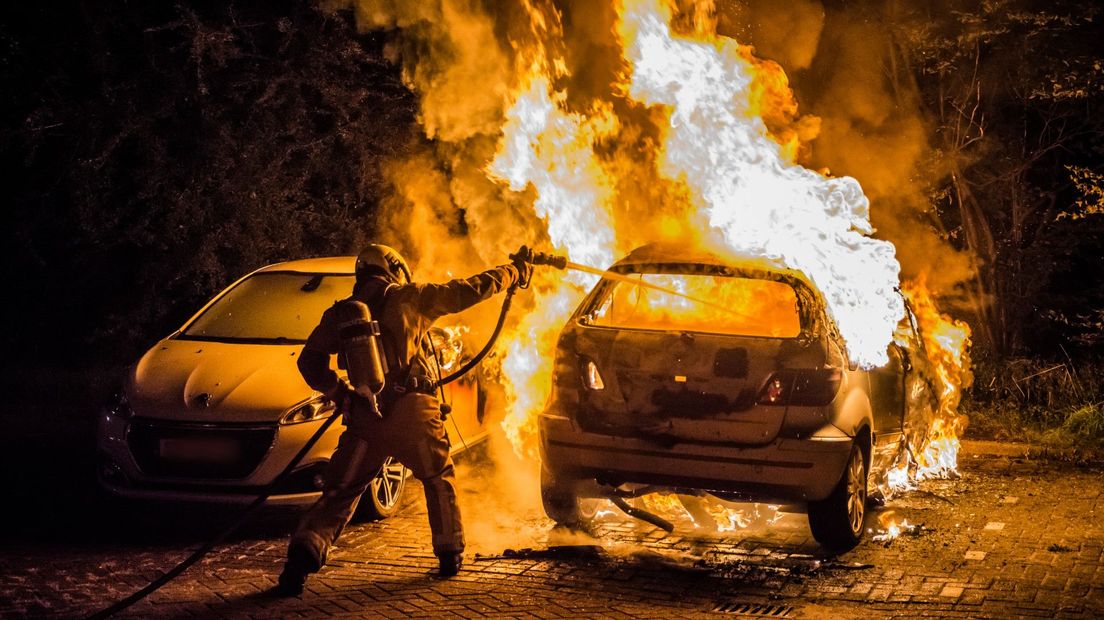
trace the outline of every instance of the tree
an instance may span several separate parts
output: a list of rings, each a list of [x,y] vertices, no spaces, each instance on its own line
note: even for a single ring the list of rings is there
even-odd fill
[[[1084,330],[1075,317],[1100,316],[1104,295],[1099,287],[1100,267],[1079,260],[1085,252],[1100,251],[1101,213],[1078,207],[1079,187],[1073,169],[1099,175],[1104,157],[1104,120],[1098,112],[1104,89],[1095,23],[1101,16],[1100,7],[1029,0],[952,1],[920,8],[897,6],[904,18],[894,25],[897,45],[914,70],[934,132],[933,171],[945,181],[932,188],[947,235],[973,253],[977,277],[972,289],[982,344],[1000,357],[1034,348],[1048,349]],[[1069,292],[1090,311],[1069,314]],[[1079,232],[1069,228],[1070,217],[1081,213]]]
[[[376,205],[385,188],[379,173],[381,162],[408,148],[414,138],[414,97],[401,83],[398,67],[383,57],[389,34],[359,35],[347,15],[323,13],[307,0],[285,0],[275,3],[228,2],[201,9],[189,3],[85,3],[78,7],[18,5],[0,31],[0,65],[5,83],[4,116],[15,121],[1,130],[5,168],[26,171],[13,193],[12,241],[4,247],[22,290],[19,329],[4,331],[12,346],[44,358],[85,345],[126,358],[185,319],[206,298],[238,276],[265,263],[306,256],[353,252],[373,231]],[[69,46],[55,44],[60,35]]]

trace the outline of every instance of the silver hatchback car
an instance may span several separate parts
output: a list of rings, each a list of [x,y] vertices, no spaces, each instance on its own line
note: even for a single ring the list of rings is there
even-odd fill
[[[303,381],[295,363],[304,343],[328,306],[350,295],[355,278],[353,256],[300,260],[268,266],[246,275],[213,298],[183,326],[151,347],[128,373],[122,388],[100,416],[98,430],[98,480],[110,494],[135,499],[247,503],[263,492],[271,492],[269,504],[310,504],[320,496],[322,476],[342,430],[342,424],[333,424],[290,475],[274,488],[270,486],[334,409]],[[473,373],[445,388],[445,399],[454,409],[446,425],[455,452],[477,444],[488,436],[483,423],[485,398]],[[384,518],[398,509],[408,471],[400,464],[389,459],[358,506],[359,517]],[[445,331],[436,328],[431,332],[445,372],[466,360]]]
[[[863,534],[868,483],[891,466],[902,450],[906,429],[906,390],[925,389],[913,374],[907,348],[890,343],[888,365],[868,371],[849,366],[847,350],[816,287],[801,273],[758,259],[735,262],[683,246],[651,245],[636,249],[609,269],[625,277],[601,279],[573,314],[558,339],[551,398],[539,419],[543,502],[550,519],[573,525],[590,519],[595,498],[631,497],[661,490],[689,494],[709,493],[728,500],[772,502],[807,510],[813,536],[828,549],[845,550],[857,544]],[[900,329],[908,342],[917,342],[914,322],[905,320]]]

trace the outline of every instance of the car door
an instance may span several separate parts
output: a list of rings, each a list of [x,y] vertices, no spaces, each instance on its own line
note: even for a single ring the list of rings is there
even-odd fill
[[[894,458],[901,439],[905,413],[905,377],[908,365],[908,355],[897,343],[891,343],[888,348],[889,362],[883,366],[869,371],[871,407],[874,419],[874,444],[875,468],[880,469]]]

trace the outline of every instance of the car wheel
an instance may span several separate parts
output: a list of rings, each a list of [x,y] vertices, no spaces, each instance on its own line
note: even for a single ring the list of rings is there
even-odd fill
[[[854,444],[851,449],[847,464],[839,482],[826,499],[810,503],[808,507],[809,524],[815,539],[829,550],[839,552],[846,551],[857,545],[862,536],[865,526],[867,491],[867,467],[865,454],[858,444]]]
[[[476,412],[478,424],[483,424],[485,419],[488,396],[487,390],[483,387],[482,382],[477,380],[475,383],[477,396],[477,407]]]
[[[356,510],[356,517],[360,520],[378,520],[386,518],[394,514],[399,510],[408,473],[407,468],[392,457],[388,457],[385,461],[380,473],[373,479],[368,488],[362,496]]]
[[[587,525],[594,517],[597,511],[598,500],[590,498],[580,498],[577,492],[580,481],[556,474],[541,466],[541,494],[543,506],[547,516],[558,524],[570,527],[579,527]]]

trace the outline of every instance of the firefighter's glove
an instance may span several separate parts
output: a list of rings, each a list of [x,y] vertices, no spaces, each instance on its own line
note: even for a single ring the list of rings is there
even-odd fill
[[[533,271],[533,264],[519,257],[515,259],[512,265],[516,271],[516,278],[515,282],[516,286],[523,289],[529,287]],[[525,249],[523,245],[523,250]]]
[[[334,388],[327,393],[325,397],[335,403],[337,415],[344,415],[351,412],[355,401],[359,403],[358,409],[366,410],[376,417],[382,418],[382,413],[379,407],[376,395],[369,391],[356,390],[346,378],[340,378]]]
[[[353,395],[355,392],[347,378],[339,378],[334,387],[325,394],[326,399],[331,401],[335,404],[337,415],[343,415],[349,412],[351,408]]]

